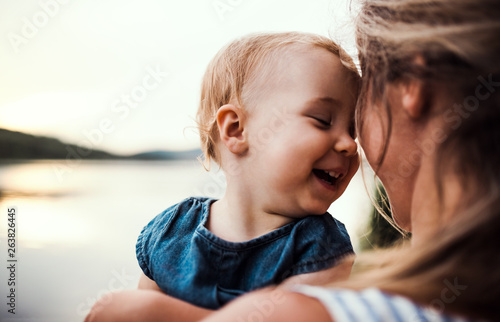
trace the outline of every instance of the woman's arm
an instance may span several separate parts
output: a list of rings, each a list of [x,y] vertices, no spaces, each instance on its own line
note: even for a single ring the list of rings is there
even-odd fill
[[[211,322],[222,322],[229,321],[233,322],[262,321],[282,322],[297,321],[333,322],[325,307],[316,299],[302,294],[288,291],[282,288],[266,289],[246,294],[228,304],[224,307],[210,315],[202,321]]]
[[[91,311],[86,318],[84,322],[105,322],[109,321],[132,322],[146,321],[151,322],[159,322],[163,321],[176,322],[198,321],[204,318],[213,311],[195,306],[157,291],[151,290],[129,290],[110,294],[100,299],[93,307]]]
[[[218,318],[212,321],[223,321],[227,316],[227,322],[240,317],[239,321],[266,321],[300,321],[301,314],[306,314],[304,321],[309,317],[321,317],[321,310],[312,314],[300,311],[294,312],[298,307],[308,311],[306,304],[312,309],[318,306],[323,307],[317,300],[297,293],[285,291],[286,287],[295,284],[321,285],[331,281],[347,279],[350,273],[352,265],[351,259],[329,269],[317,272],[293,276],[286,280],[279,286],[273,289],[267,289],[251,293],[233,301],[214,315]],[[84,322],[93,322],[116,321],[124,322],[143,321],[197,321],[206,317],[214,311],[201,308],[166,295],[153,280],[142,274],[139,282],[138,289],[113,293],[103,297],[94,306]],[[323,321],[330,321],[329,318]]]

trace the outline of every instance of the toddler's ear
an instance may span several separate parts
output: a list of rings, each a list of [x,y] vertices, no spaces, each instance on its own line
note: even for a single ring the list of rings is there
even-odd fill
[[[248,145],[246,135],[244,128],[245,117],[244,112],[241,108],[231,104],[227,104],[221,107],[220,107],[217,113],[217,123],[221,141],[232,153],[240,155],[244,153],[248,150]]]

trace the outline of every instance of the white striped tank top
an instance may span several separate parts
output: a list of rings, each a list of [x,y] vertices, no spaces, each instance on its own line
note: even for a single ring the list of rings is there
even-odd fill
[[[449,316],[442,313],[435,309],[423,307],[416,304],[405,297],[392,295],[383,292],[375,288],[369,288],[360,291],[334,288],[330,288],[302,285],[297,285],[292,288],[292,291],[316,298],[323,304],[335,322],[428,322],[463,322],[472,320]],[[440,306],[435,303],[436,308]]]

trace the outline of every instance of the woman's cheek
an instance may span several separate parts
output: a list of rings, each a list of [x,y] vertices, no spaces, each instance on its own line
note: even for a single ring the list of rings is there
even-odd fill
[[[359,167],[360,163],[360,155],[357,153],[356,155],[352,157],[350,161],[349,174],[351,177],[349,178],[352,178],[357,171]]]
[[[364,123],[359,140],[364,153],[368,162],[373,169],[377,169],[379,165],[378,163],[381,155],[383,151],[384,137],[382,124],[378,117],[370,117],[368,116]]]
[[[347,187],[350,182],[357,171],[359,167],[360,162],[360,158],[358,154],[357,154],[349,159],[349,168],[345,178],[345,186]]]

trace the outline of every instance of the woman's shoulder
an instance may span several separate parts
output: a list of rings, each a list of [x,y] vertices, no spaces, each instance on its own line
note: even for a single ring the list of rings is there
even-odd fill
[[[428,321],[448,321],[452,322],[469,321],[467,319],[452,317],[430,307],[424,307],[417,304],[409,299],[402,296],[389,294],[377,288],[369,288],[362,290],[354,290],[335,288],[330,288],[302,285],[294,286],[293,291],[318,299],[325,307],[334,321],[339,322],[352,322],[361,321],[365,322],[396,321],[421,322]]]

